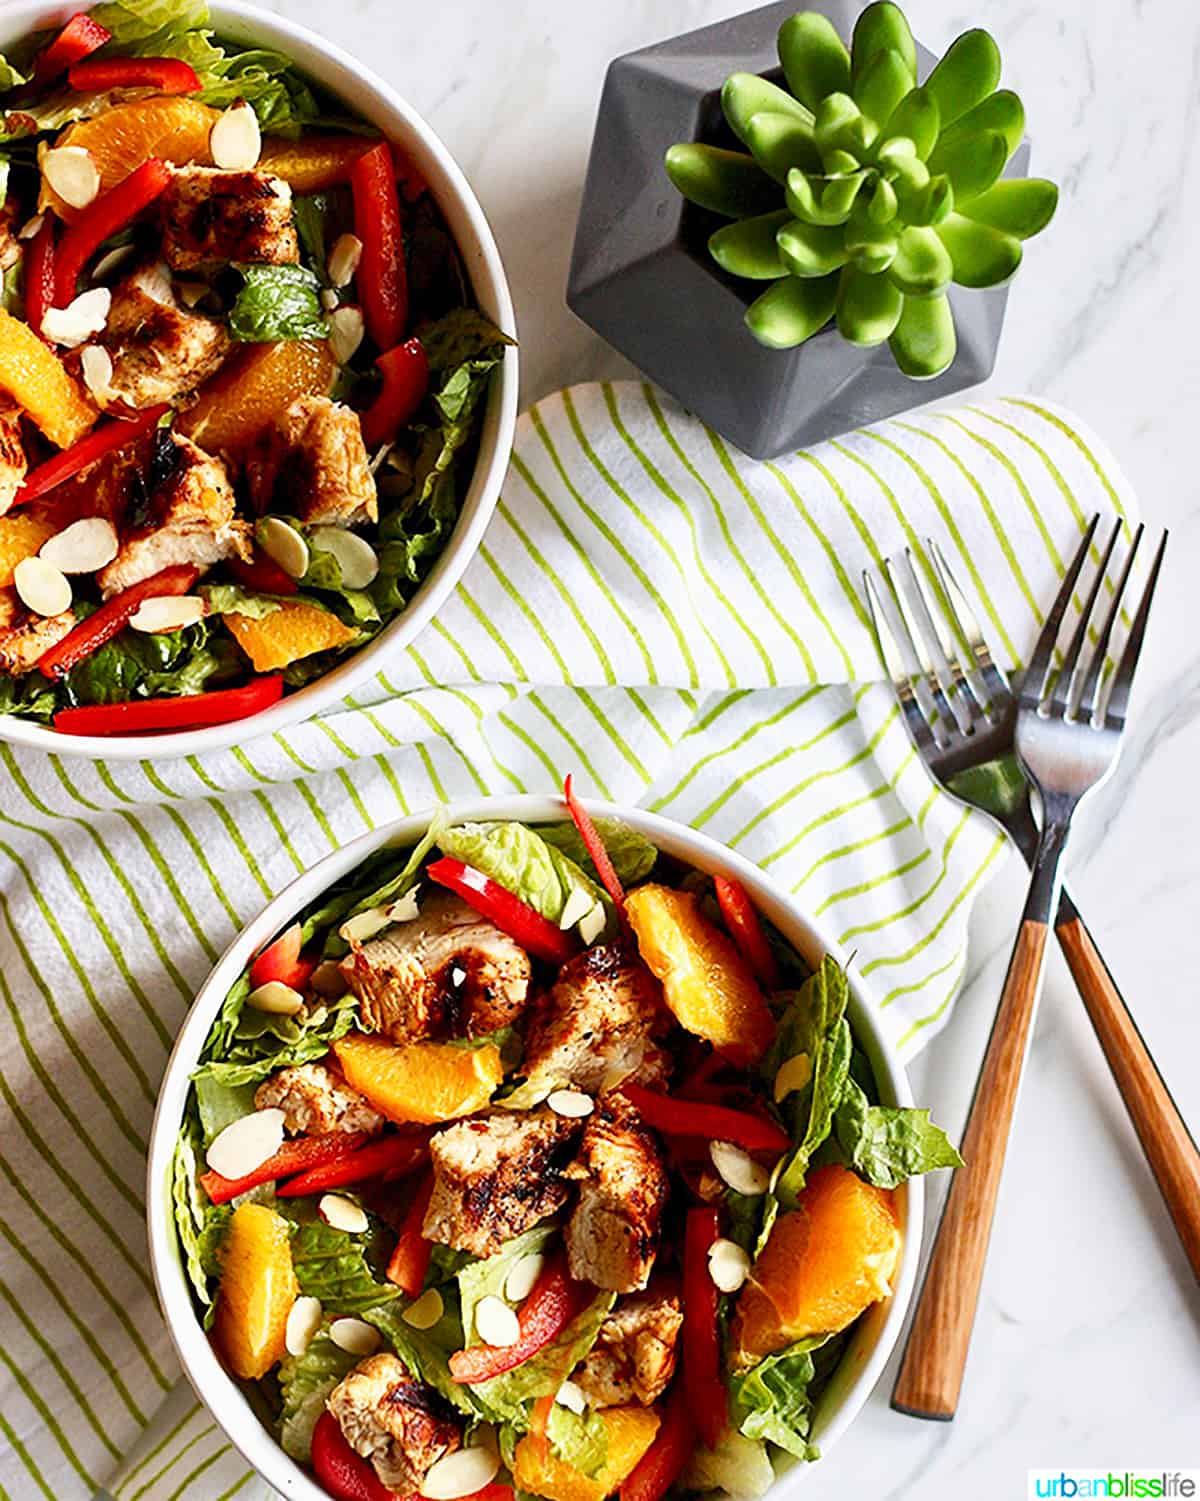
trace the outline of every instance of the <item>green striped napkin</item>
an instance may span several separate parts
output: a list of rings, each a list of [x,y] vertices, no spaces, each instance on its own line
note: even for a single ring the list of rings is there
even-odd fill
[[[1130,510],[1129,493],[1102,446],[1072,418],[1036,400],[1000,400],[883,424],[771,465],[751,463],[647,386],[576,387],[540,403],[523,418],[509,482],[484,546],[440,618],[361,695],[321,722],[188,762],[91,763],[0,748],[0,1013],[10,1042],[0,1055],[0,1237],[0,1496],[162,1501],[266,1494],[179,1378],[149,1282],[143,1224],[143,1159],[157,1084],[173,1034],[214,958],[271,894],[340,841],[435,800],[489,792],[552,790],[570,770],[582,789],[689,821],[758,861],[849,948],[891,1034],[910,1053],[945,1019],[965,966],[968,911],[1002,852],[995,830],[932,788],[914,757],[877,664],[856,582],[880,555],[936,537],[976,604],[1006,666],[1018,666],[1089,513]]]

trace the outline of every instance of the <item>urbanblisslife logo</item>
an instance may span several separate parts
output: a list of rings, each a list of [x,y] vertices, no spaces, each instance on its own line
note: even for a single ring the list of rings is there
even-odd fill
[[[1059,1468],[1028,1470],[1027,1501],[1091,1501],[1095,1498],[1104,1498],[1109,1501],[1160,1501],[1192,1501],[1200,1495],[1200,1470],[1067,1470]]]

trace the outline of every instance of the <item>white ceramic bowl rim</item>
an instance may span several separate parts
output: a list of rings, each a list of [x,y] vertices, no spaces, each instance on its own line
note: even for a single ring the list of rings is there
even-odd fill
[[[277,732],[329,709],[382,667],[384,656],[409,644],[440,609],[476,552],[495,506],[512,449],[518,401],[518,355],[511,346],[492,384],[485,410],[475,468],[455,529],[437,561],[405,610],[370,642],[320,678],[250,719],[194,730],[122,736],[72,736],[15,716],[0,715],[0,740],[66,755],[119,760],[177,757],[223,748]],[[432,128],[388,83],[337,46],[287,18],[238,0],[212,0],[210,7],[214,29],[233,40],[271,46],[293,58],[302,70],[403,146],[428,181],[459,250],[480,308],[506,333],[516,338],[513,306],[500,255],[487,219],[464,175]],[[0,23],[0,52],[9,39],[64,22],[78,7],[26,1],[4,5]]]
[[[280,1447],[216,1357],[196,1315],[175,1232],[171,1186],[173,1158],[193,1069],[220,1005],[254,954],[307,904],[384,844],[407,847],[417,842],[429,824],[431,810],[362,835],[315,864],[277,896],[229,946],[200,991],[182,1027],[166,1069],[151,1134],[147,1178],[147,1220],[152,1271],[169,1332],[190,1383],[237,1449],[277,1491],[301,1501],[328,1501],[324,1492]],[[904,1245],[892,1297],[865,1314],[818,1404],[812,1438],[826,1454],[860,1411],[897,1341],[916,1275],[923,1211],[923,1182],[916,1177],[897,1193]],[[673,821],[644,811],[588,800],[592,815],[618,817],[651,839],[659,849],[708,872],[731,874],[811,965],[827,953],[845,967],[848,958],[837,941],[822,933],[758,867],[710,838]],[[884,1103],[906,1106],[913,1100],[903,1065],[852,977],[849,1013],[855,1036],[869,1056]],[[510,796],[454,803],[445,810],[451,821],[516,820],[534,824],[564,819],[566,809],[558,797]],[[780,1477],[771,1497],[777,1501],[807,1467],[799,1466]]]

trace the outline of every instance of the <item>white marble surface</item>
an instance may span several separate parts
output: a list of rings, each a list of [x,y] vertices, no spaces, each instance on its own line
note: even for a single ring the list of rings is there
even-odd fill
[[[993,387],[1042,392],[1074,408],[1106,437],[1140,491],[1147,518],[1174,531],[1123,772],[1080,832],[1070,864],[1076,894],[1185,1112],[1200,1126],[1200,994],[1191,947],[1200,903],[1200,810],[1192,779],[1200,744],[1200,661],[1193,604],[1200,561],[1200,485],[1195,481],[1200,395],[1195,257],[1200,257],[1200,10],[1189,0],[974,0],[909,0],[914,30],[937,51],[969,23],[986,24],[1001,40],[1008,81],[1026,98],[1036,167],[1064,184],[1064,202],[1051,232],[1031,247],[1013,295]],[[1200,1466],[1200,1299],[1062,965],[1054,960],[1010,1157],[962,1410],[953,1425],[923,1425],[888,1410],[891,1371],[843,1445],[805,1478],[811,1496],[1024,1497],[1028,1466]],[[369,60],[430,117],[473,181],[497,233],[516,295],[528,397],[591,376],[628,373],[624,364],[565,309],[563,289],[600,82],[610,57],[745,8],[738,0],[448,0],[419,6],[382,0],[290,0],[278,7]],[[974,932],[973,978],[952,1024],[917,1067],[916,1090],[952,1128],[963,1120],[1022,892],[1014,860],[983,899]]]

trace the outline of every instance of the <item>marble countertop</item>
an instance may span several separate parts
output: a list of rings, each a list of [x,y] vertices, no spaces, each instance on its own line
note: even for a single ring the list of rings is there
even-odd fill
[[[1172,549],[1143,666],[1125,765],[1074,843],[1070,882],[1186,1115],[1200,1126],[1200,1009],[1190,944],[1200,898],[1200,806],[1188,792],[1200,742],[1200,641],[1188,605],[1200,556],[1200,489],[1192,462],[1200,407],[1200,348],[1191,256],[1200,256],[1200,9],[1181,0],[974,0],[911,0],[907,11],[920,38],[938,52],[967,24],[984,24],[1001,40],[1006,78],[1026,99],[1037,170],[1061,182],[1065,198],[1052,232],[1033,245],[1013,291],[993,389],[1039,391],[1071,407],[1104,435],[1139,491],[1147,519],[1173,528]],[[1008,1163],[962,1408],[953,1425],[922,1424],[889,1411],[891,1368],[855,1428],[805,1479],[810,1496],[1023,1497],[1029,1466],[1194,1468],[1200,1464],[1200,1297],[1059,957],[1055,954]],[[613,56],[747,8],[740,0],[610,0],[591,5],[534,0],[449,0],[417,8],[375,0],[290,0],[278,7],[373,63],[433,121],[471,179],[495,228],[516,298],[527,399],[573,381],[631,373],[565,306],[562,295],[603,69]],[[973,934],[972,978],[948,1027],[916,1065],[914,1087],[951,1129],[962,1123],[1023,893],[1015,858],[981,902]]]

